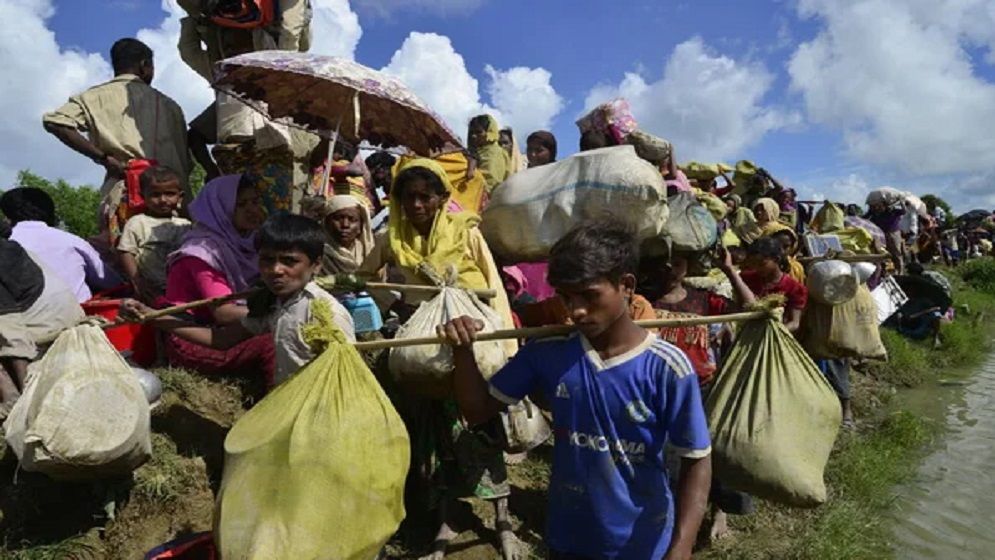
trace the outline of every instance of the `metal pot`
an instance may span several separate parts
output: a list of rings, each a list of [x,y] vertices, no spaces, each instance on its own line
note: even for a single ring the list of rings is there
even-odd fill
[[[807,273],[807,284],[811,297],[824,304],[837,305],[847,302],[855,296],[860,282],[852,267],[846,262],[835,260],[827,260],[818,262],[811,266]]]

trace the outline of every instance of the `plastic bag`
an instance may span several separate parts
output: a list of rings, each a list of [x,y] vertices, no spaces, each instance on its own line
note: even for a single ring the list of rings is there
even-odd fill
[[[843,210],[839,205],[826,201],[823,205],[816,213],[811,224],[812,229],[819,233],[832,233],[845,228],[845,215]]]
[[[312,304],[316,323],[304,326],[304,339],[313,347],[328,343],[327,348],[292,378],[282,384],[236,422],[226,438],[224,471],[215,514],[215,535],[220,557],[232,560],[293,558],[304,559],[368,560],[374,559],[404,518],[403,491],[410,460],[409,442],[405,426],[361,356],[332,322],[330,305],[319,300]]]
[[[668,198],[670,216],[665,229],[665,234],[670,238],[673,250],[694,252],[706,250],[716,244],[718,237],[717,223],[712,215],[697,199],[693,193],[682,192]]]
[[[516,173],[492,192],[490,201],[483,214],[480,229],[492,251],[499,260],[512,263],[541,261],[547,259],[552,245],[575,226],[587,219],[598,218],[607,213],[632,225],[641,240],[660,234],[668,217],[665,182],[658,169],[638,157],[632,146],[624,145],[582,152],[560,161]]]
[[[732,488],[776,502],[805,507],[819,505],[827,499],[823,477],[824,469],[836,437],[841,419],[840,403],[830,384],[780,320],[774,317],[744,324],[728,356],[720,368],[705,405],[712,437],[714,470],[716,477]]]
[[[806,308],[802,320],[800,340],[802,344],[814,359],[858,358],[867,359],[887,359],[887,351],[882,342],[878,326],[878,311],[874,298],[866,286],[862,284],[858,287],[855,297],[845,303],[834,306],[812,301]]]
[[[452,396],[452,380],[454,367],[452,346],[436,344],[394,348],[389,352],[389,370],[399,385],[416,395],[434,398],[446,398]],[[484,324],[483,332],[491,332],[498,329],[503,323],[495,311],[480,301],[473,293],[446,285],[436,297],[422,303],[412,316],[398,331],[395,338],[399,339],[436,336],[436,327],[461,316],[467,316],[481,320]],[[502,341],[482,341],[474,344],[474,354],[479,368],[483,376],[488,379],[506,363],[507,357]]]
[[[728,213],[729,209],[727,205],[722,199],[715,195],[700,189],[694,189],[693,192],[698,202],[704,206],[710,213],[716,221],[724,219]]]
[[[149,459],[151,452],[149,406],[141,385],[130,367],[110,343],[100,328],[91,324],[80,324],[62,332],[40,361],[31,364],[25,390],[4,425],[7,441],[19,459],[23,470],[44,473],[54,478],[67,479],[89,479],[128,474]]]

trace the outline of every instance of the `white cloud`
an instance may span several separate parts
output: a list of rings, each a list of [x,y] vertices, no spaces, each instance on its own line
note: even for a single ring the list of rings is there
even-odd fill
[[[368,15],[383,18],[390,18],[400,12],[409,11],[414,11],[426,13],[431,13],[443,16],[460,15],[465,15],[475,10],[483,4],[485,0],[354,0],[356,7]]]
[[[495,112],[494,108],[481,103],[478,81],[467,70],[463,57],[455,51],[448,37],[432,33],[412,32],[394,54],[386,67],[382,71],[399,79],[404,83],[430,107],[436,111],[457,134],[464,136],[469,118],[481,112]]]
[[[814,39],[799,46],[788,64],[793,89],[802,95],[810,120],[841,131],[848,151],[860,160],[903,171],[911,176],[974,172],[985,173],[995,169],[995,139],[989,123],[995,123],[995,84],[979,75],[967,48],[987,49],[987,60],[992,63],[995,40],[995,4],[989,0],[865,0],[845,3],[828,0],[802,0],[799,5],[800,15],[819,19],[824,26]]]
[[[311,52],[318,54],[344,57],[350,59],[355,59],[355,50],[362,35],[362,31],[357,14],[351,8],[348,0],[312,0],[313,9],[312,34],[312,43]]]
[[[102,181],[102,169],[62,145],[41,128],[42,113],[58,108],[72,95],[112,78],[112,72],[105,53],[89,53],[61,48],[47,24],[55,9],[51,0],[0,0],[0,21],[17,21],[18,25],[6,25],[0,32],[0,52],[4,53],[4,69],[9,78],[0,82],[0,143],[0,187],[13,184],[18,170],[29,169],[48,178],[64,178],[73,184],[86,183],[97,185]],[[179,20],[183,13],[173,0],[162,0],[161,7],[168,14],[157,27],[139,30],[136,37],[149,45],[155,53],[156,75],[153,85],[177,101],[183,109],[189,121],[211,102],[213,96],[207,83],[181,61],[176,47],[179,31]],[[314,0],[314,38],[312,52],[353,58],[356,46],[362,33],[357,16],[350,10],[348,0]],[[108,38],[108,51],[114,38]]]
[[[796,115],[763,105],[763,100],[773,84],[773,76],[762,64],[735,60],[726,56],[712,53],[699,37],[678,44],[666,63],[662,79],[648,83],[641,73],[627,73],[618,86],[601,84],[593,88],[586,98],[585,111],[613,97],[626,97],[641,128],[674,142],[679,160],[720,160],[740,157],[745,149],[759,141],[769,132],[799,121]]]
[[[487,89],[493,103],[502,114],[501,126],[509,126],[513,129],[521,144],[529,133],[536,130],[551,128],[552,119],[563,109],[564,101],[551,84],[552,73],[543,68],[515,67],[505,71],[498,70],[488,64],[485,69],[491,81]]]
[[[456,133],[464,137],[469,119],[478,114],[487,113],[494,115],[503,125],[509,124],[515,128],[517,134],[548,126],[563,105],[563,101],[552,86],[550,73],[542,68],[517,67],[504,71],[489,66],[485,69],[491,80],[487,88],[492,104],[485,103],[482,99],[478,80],[467,70],[464,59],[454,48],[448,37],[432,33],[412,32],[405,40],[383,71],[400,79],[430,107],[435,110]]]
[[[176,45],[179,37],[179,21],[186,13],[172,0],[162,0],[162,9],[169,14],[156,29],[141,29],[136,37],[150,46],[155,54],[156,78],[153,84],[156,88],[173,98],[183,109],[187,119],[191,120],[213,101],[214,95],[206,81],[189,68],[180,58]],[[339,56],[352,59],[362,32],[357,15],[350,10],[348,0],[313,0],[312,44],[311,53]]]
[[[51,0],[0,0],[0,21],[17,22],[17,25],[5,25],[0,33],[0,50],[3,54],[5,79],[0,81],[0,140],[3,144],[0,153],[0,187],[5,188],[13,183],[19,170],[28,169],[50,176],[59,176],[74,181],[84,181],[97,184],[101,177],[93,163],[81,156],[67,154],[68,150],[42,129],[41,115],[64,104],[70,96],[91,85],[110,78],[112,74],[110,66],[100,55],[60,48],[53,33],[46,27],[46,21],[55,13]]]

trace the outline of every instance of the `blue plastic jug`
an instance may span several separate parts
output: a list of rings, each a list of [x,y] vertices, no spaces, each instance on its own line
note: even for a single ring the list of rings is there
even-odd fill
[[[382,328],[383,324],[382,317],[379,309],[371,296],[368,293],[362,292],[350,297],[343,297],[341,300],[345,308],[349,311],[354,323],[355,331],[357,334],[362,333],[378,331]]]

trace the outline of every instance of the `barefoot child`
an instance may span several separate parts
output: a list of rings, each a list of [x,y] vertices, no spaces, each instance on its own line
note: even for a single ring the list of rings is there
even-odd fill
[[[191,222],[176,215],[183,193],[178,175],[172,170],[163,166],[154,166],[144,171],[139,179],[146,208],[144,213],[132,217],[126,222],[117,246],[123,269],[139,298],[150,303],[165,293],[167,256],[179,247],[183,236],[191,228]]]
[[[351,316],[337,300],[314,283],[312,279],[319,268],[324,245],[324,233],[319,225],[311,219],[296,215],[278,215],[267,220],[258,232],[259,264],[261,278],[266,289],[259,297],[250,298],[250,314],[240,322],[214,327],[201,326],[178,317],[167,317],[154,320],[153,324],[182,338],[213,348],[226,349],[252,337],[267,332],[273,333],[276,352],[274,386],[284,381],[315,357],[300,334],[300,328],[312,319],[311,303],[317,300],[326,301],[331,307],[335,322],[351,342],[355,340],[354,328]],[[134,319],[153,310],[134,300],[126,300],[122,305],[122,315]]]
[[[455,371],[454,392],[467,422],[478,425],[538,389],[552,403],[555,443],[549,493],[547,540],[552,559],[613,558],[689,559],[707,502],[711,474],[710,441],[696,375],[684,353],[633,323],[626,309],[634,293],[639,246],[633,233],[616,224],[595,222],[577,227],[556,243],[551,252],[548,278],[566,304],[578,332],[567,336],[536,341],[527,345],[487,383],[475,365],[472,346],[480,324],[464,316],[439,328],[454,346]],[[680,479],[672,496],[662,449],[669,442],[682,459]]]

